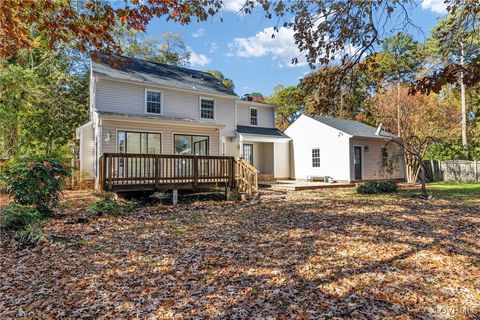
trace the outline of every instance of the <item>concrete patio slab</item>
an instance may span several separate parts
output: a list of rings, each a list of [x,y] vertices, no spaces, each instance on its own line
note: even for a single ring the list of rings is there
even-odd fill
[[[333,183],[317,182],[304,181],[286,180],[275,180],[277,181],[260,182],[260,187],[266,187],[275,190],[295,191],[306,190],[322,189],[329,188],[337,188],[354,187],[356,183],[344,182],[337,182]]]

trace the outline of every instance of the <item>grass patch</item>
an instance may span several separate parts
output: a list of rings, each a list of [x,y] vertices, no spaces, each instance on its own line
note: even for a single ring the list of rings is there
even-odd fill
[[[427,184],[427,189],[429,193],[435,198],[439,199],[454,200],[461,201],[467,204],[477,202],[480,198],[480,183],[449,182],[433,182]],[[402,190],[402,195],[410,197],[415,194],[418,194],[419,190],[415,189],[411,189],[407,190]]]

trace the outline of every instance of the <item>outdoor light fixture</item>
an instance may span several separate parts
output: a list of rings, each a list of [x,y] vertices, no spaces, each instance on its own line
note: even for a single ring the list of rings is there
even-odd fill
[[[369,146],[368,145],[364,146],[365,153],[366,152],[370,151],[369,150]]]
[[[112,135],[111,131],[107,131],[105,134],[105,138],[104,140],[105,142],[109,142],[112,136]]]

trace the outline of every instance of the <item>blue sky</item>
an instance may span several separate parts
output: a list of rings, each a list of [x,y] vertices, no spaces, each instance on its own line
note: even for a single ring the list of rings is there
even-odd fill
[[[224,0],[225,8],[217,15],[205,22],[198,23],[194,22],[186,26],[158,19],[151,22],[148,28],[148,36],[158,36],[167,31],[178,32],[183,36],[185,43],[191,51],[191,67],[198,70],[215,69],[222,71],[224,75],[234,81],[236,93],[240,95],[256,91],[266,95],[272,94],[274,85],[281,84],[286,86],[298,84],[300,78],[310,71],[308,66],[301,64],[295,66],[290,63],[291,59],[299,54],[292,37],[293,31],[288,28],[282,28],[275,38],[270,39],[276,20],[265,19],[260,13],[255,13],[245,16],[237,13],[245,0]],[[419,0],[412,14],[413,21],[423,32],[414,31],[414,35],[418,40],[423,41],[429,30],[445,12],[443,0]]]

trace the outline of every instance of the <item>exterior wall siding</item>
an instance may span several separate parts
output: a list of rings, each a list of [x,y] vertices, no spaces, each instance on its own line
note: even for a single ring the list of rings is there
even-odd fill
[[[218,128],[200,127],[180,126],[171,124],[165,124],[150,122],[149,123],[132,120],[127,122],[123,121],[108,120],[102,119],[101,136],[104,137],[107,132],[111,132],[111,137],[109,141],[103,141],[101,153],[107,152],[112,153],[117,152],[117,131],[121,130],[143,132],[152,132],[161,133],[161,152],[164,154],[174,154],[174,134],[181,134],[204,135],[209,136],[209,155],[220,155],[220,140]]]
[[[274,108],[270,106],[265,106],[251,105],[244,102],[237,102],[237,119],[238,125],[250,126],[250,107],[255,107],[258,111],[258,127],[262,127],[275,128],[275,119]]]
[[[339,131],[310,118],[306,116],[302,116],[294,122],[285,132],[292,139],[293,153],[293,160],[291,177],[298,180],[304,180],[310,177],[322,177],[326,176],[331,177],[336,180],[347,181],[350,179],[350,164],[349,143],[349,138]],[[320,167],[312,167],[312,148],[320,148]]]
[[[263,162],[263,166],[261,171],[266,174],[273,174],[274,172],[274,148],[273,143],[262,143],[262,156],[264,160]]]
[[[156,132],[161,133],[161,153],[166,154],[174,154],[173,134],[187,134],[206,135],[210,136],[209,155],[222,155],[222,141],[225,141],[225,154],[231,156],[240,156],[241,150],[236,133],[236,125],[250,125],[250,107],[255,107],[258,111],[258,127],[275,128],[275,115],[273,107],[236,101],[236,97],[218,96],[201,93],[189,92],[137,83],[132,83],[92,76],[90,84],[91,119],[96,129],[81,135],[81,150],[81,165],[93,178],[96,173],[97,158],[104,152],[117,152],[117,136],[119,130],[143,132]],[[145,115],[145,89],[157,90],[162,92],[162,113],[158,118],[175,118],[189,120],[200,120],[205,123],[210,120],[200,119],[200,97],[215,99],[215,117],[210,123],[224,125],[224,127],[219,129],[207,126],[199,126],[187,123],[173,124],[158,120],[135,118],[136,117],[114,119],[104,116],[98,116],[97,112],[107,112],[120,114]],[[279,172],[282,178],[289,176],[290,159],[289,152],[285,152],[285,147],[290,145],[287,143],[276,149],[273,142],[254,142],[254,164],[262,173],[274,173]],[[110,138],[106,141],[106,132],[111,132]],[[285,174],[285,165],[289,169]],[[286,157],[286,159],[276,159],[279,157]],[[148,114],[149,118],[156,115]]]
[[[352,155],[350,158],[351,180],[355,180],[354,172],[353,151],[354,146],[362,146],[362,176],[363,180],[401,179],[405,179],[405,173],[403,159],[399,155],[401,154],[401,150],[398,146],[392,145],[389,146],[389,155],[393,155],[395,163],[393,172],[389,172],[382,165],[382,147],[385,146],[385,141],[379,139],[357,138],[350,138],[350,154]],[[368,151],[364,148],[368,145]]]
[[[274,143],[274,178],[279,179],[290,178],[290,160],[289,149],[290,145],[288,141],[285,143]]]
[[[95,149],[94,138],[93,123],[81,129],[80,134],[79,156],[80,162],[80,172],[86,176],[82,177],[86,179],[91,179],[95,177]]]
[[[161,91],[163,103],[162,106],[162,116],[174,118],[208,121],[200,118],[199,106],[200,102],[200,97],[211,98],[215,100],[215,119],[210,122],[226,125],[221,131],[221,136],[233,136],[235,131],[235,97],[217,97],[202,93],[192,93],[153,86],[132,84],[118,81],[97,78],[95,103],[96,107],[99,111],[139,115],[145,115],[145,90],[149,89]]]

